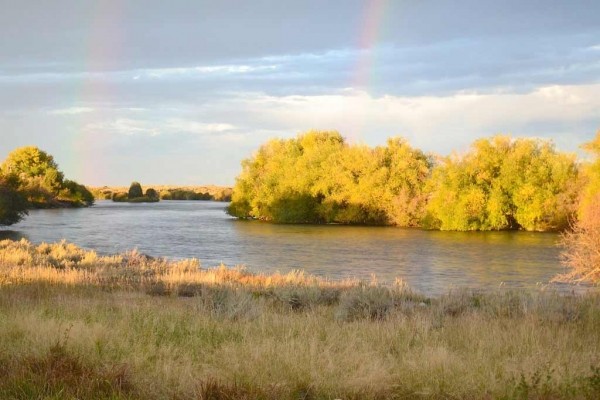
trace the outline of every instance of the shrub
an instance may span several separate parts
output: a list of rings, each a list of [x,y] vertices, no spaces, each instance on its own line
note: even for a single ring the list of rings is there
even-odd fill
[[[93,205],[94,201],[94,196],[85,186],[78,183],[74,181],[69,180],[65,180],[63,185],[64,189],[60,193],[60,198],[65,200],[71,203],[76,206],[89,206]]]
[[[572,268],[570,272],[558,276],[555,280],[561,281],[592,282],[600,282],[600,192],[595,197],[590,200],[586,206],[581,218],[574,225],[572,230],[563,234],[562,243],[566,249],[561,254],[563,265]]]
[[[142,197],[144,196],[142,188],[139,182],[132,182],[129,189],[128,194],[128,198],[131,199]]]
[[[27,213],[27,200],[22,194],[17,191],[16,186],[16,178],[12,179],[0,176],[0,225],[10,225],[19,222]]]
[[[145,196],[152,199],[158,199],[159,197],[159,196],[156,190],[152,188],[150,188],[146,190],[146,192]]]
[[[112,196],[112,201],[117,202],[127,202],[128,200],[128,194],[126,193],[113,193]]]
[[[564,265],[571,268],[571,271],[554,279],[561,281],[577,281],[600,282],[600,161],[600,131],[598,131],[594,140],[584,145],[583,149],[595,156],[595,161],[584,167],[585,186],[581,192],[579,210],[579,219],[573,226],[571,231],[564,233],[562,243],[565,249],[561,256]]]

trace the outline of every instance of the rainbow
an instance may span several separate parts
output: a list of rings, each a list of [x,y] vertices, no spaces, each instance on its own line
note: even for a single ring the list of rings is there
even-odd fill
[[[384,22],[387,7],[389,2],[386,0],[370,0],[365,3],[359,37],[357,47],[359,51],[350,86],[352,89],[366,91],[372,84],[375,78],[374,69],[376,61],[376,49]],[[358,143],[362,142],[364,128],[367,124],[367,120],[366,112],[356,116],[357,123],[355,128],[352,132],[348,132],[348,138],[350,142]]]
[[[76,131],[75,139],[71,145],[70,158],[65,161],[65,167],[74,172],[70,175],[79,181],[97,185],[107,182],[108,175],[105,171],[111,168],[106,162],[102,153],[103,143],[107,138],[101,131],[85,129],[93,122],[114,120],[114,115],[108,115],[103,103],[112,101],[119,95],[118,88],[115,84],[96,76],[86,75],[105,68],[109,64],[117,65],[123,53],[125,40],[124,6],[119,2],[111,1],[90,2],[88,13],[89,21],[87,34],[82,38],[82,44],[85,51],[82,62],[82,70],[84,74],[74,95],[72,105],[91,107],[94,111],[78,114],[78,119],[74,126]],[[387,7],[391,3],[387,0],[366,0],[364,4],[358,29],[358,39],[355,47],[359,49],[348,87],[367,92],[375,79],[376,49],[384,23]],[[354,116],[355,126],[352,131],[341,133],[346,134],[350,142],[359,142],[363,141],[364,129],[368,122],[368,113],[364,112]],[[106,37],[106,32],[110,32],[110,36]]]
[[[74,92],[73,104],[80,106],[93,108],[88,112],[80,113],[74,127],[77,131],[70,153],[72,158],[66,161],[74,172],[73,176],[82,182],[93,184],[99,184],[107,181],[108,175],[104,172],[108,169],[101,149],[105,137],[99,132],[94,132],[88,129],[90,123],[108,120],[108,116],[104,118],[107,108],[102,106],[119,95],[114,84],[96,75],[96,71],[101,71],[112,66],[117,66],[123,52],[124,32],[124,11],[121,3],[110,1],[90,2],[87,16],[89,19],[88,30],[82,38],[82,45],[84,52],[82,58],[82,67],[83,75],[78,87]],[[106,32],[111,32],[108,38]]]

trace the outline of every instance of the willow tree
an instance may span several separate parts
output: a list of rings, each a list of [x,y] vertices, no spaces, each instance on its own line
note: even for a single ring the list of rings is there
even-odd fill
[[[317,193],[323,197],[321,209],[328,222],[357,223],[405,226],[416,226],[421,218],[426,200],[424,191],[425,183],[429,176],[431,165],[430,159],[422,151],[411,148],[403,138],[390,138],[385,146],[371,148],[359,145],[345,147],[343,151],[330,157],[323,166],[325,172],[315,188]]]
[[[370,148],[366,146],[346,144],[339,133],[312,131],[287,140],[272,140],[262,146],[254,156],[242,163],[242,172],[236,181],[229,211],[231,215],[246,218],[250,217],[279,222],[293,222],[367,224],[392,224],[406,226],[416,225],[420,218],[425,200],[423,189],[430,170],[430,161],[421,151],[412,149],[403,139],[390,139],[385,147]]]
[[[320,222],[316,208],[320,201],[320,196],[313,190],[318,181],[323,178],[322,163],[333,154],[340,151],[344,145],[343,138],[336,132],[322,132],[312,131],[293,139],[274,139],[261,146],[254,156],[242,162],[242,172],[237,178],[228,212],[232,215],[243,218],[255,218],[280,222]]]
[[[430,200],[427,207],[428,215],[425,220],[428,226],[445,230],[485,230],[522,229],[531,231],[561,229],[567,226],[569,218],[575,211],[578,191],[578,170],[574,155],[557,152],[551,142],[538,139],[513,139],[507,136],[496,136],[492,138],[477,140],[467,154],[460,156],[455,154],[442,160],[441,164],[434,170],[429,186]]]

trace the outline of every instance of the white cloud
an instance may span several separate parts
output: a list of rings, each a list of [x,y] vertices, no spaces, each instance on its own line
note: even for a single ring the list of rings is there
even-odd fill
[[[193,67],[181,67],[138,70],[133,79],[137,80],[142,77],[159,78],[163,78],[177,76],[188,76],[215,75],[229,75],[244,74],[260,72],[268,72],[273,71],[279,68],[279,66],[271,64],[267,65],[247,65],[241,64],[239,65],[233,64],[231,65],[197,66]]]
[[[112,121],[89,123],[83,127],[83,130],[89,132],[101,132],[103,135],[108,133],[126,135],[139,135],[156,136],[161,132],[148,121],[142,120],[138,120],[127,118],[118,118]]]
[[[145,119],[121,118],[117,118],[111,121],[91,123],[87,124],[83,129],[90,132],[106,132],[123,135],[134,135],[157,136],[163,134],[182,134],[206,135],[226,133],[235,130],[235,126],[225,123],[204,123],[192,120],[188,120],[180,118],[169,118],[157,121]]]
[[[492,93],[457,93],[451,96],[387,96],[375,97],[363,91],[347,90],[331,95],[301,96],[271,96],[255,93],[241,94],[236,100],[230,100],[214,105],[213,113],[225,113],[227,108],[236,110],[236,118],[244,121],[244,125],[256,127],[263,126],[280,131],[285,137],[310,129],[335,129],[353,140],[376,144],[383,143],[387,137],[399,134],[409,138],[413,144],[424,149],[446,153],[466,146],[476,138],[501,133],[509,133],[515,135],[541,135],[561,140],[570,145],[564,135],[592,136],[595,131],[585,132],[571,130],[575,126],[582,127],[584,121],[600,121],[600,96],[600,83],[590,85],[546,86],[527,93],[508,93],[502,90]],[[535,126],[544,126],[545,131],[537,131]]]
[[[65,108],[52,110],[47,113],[50,115],[73,115],[92,112],[94,111],[94,109],[89,107],[68,107],[70,108]]]
[[[161,124],[164,131],[173,132],[182,132],[199,134],[214,133],[219,133],[234,130],[235,126],[225,123],[203,123],[195,121],[180,119],[168,119],[162,124]]]

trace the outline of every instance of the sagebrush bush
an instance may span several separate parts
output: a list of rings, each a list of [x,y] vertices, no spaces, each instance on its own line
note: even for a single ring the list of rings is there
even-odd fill
[[[555,279],[555,280],[600,283],[600,192],[586,205],[584,212],[581,213],[581,218],[573,225],[572,230],[568,231],[563,234],[562,243],[565,248],[561,255],[563,264],[571,270]]]

